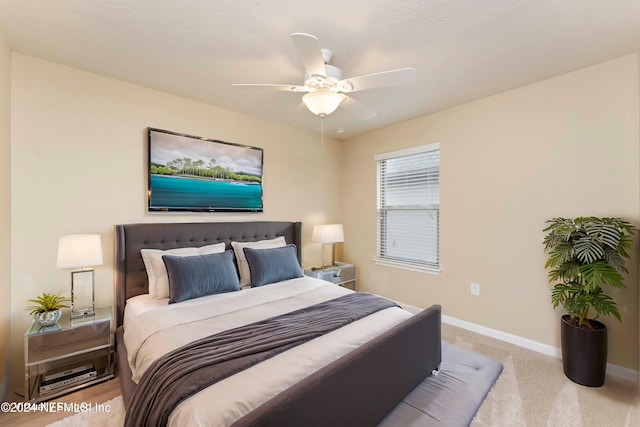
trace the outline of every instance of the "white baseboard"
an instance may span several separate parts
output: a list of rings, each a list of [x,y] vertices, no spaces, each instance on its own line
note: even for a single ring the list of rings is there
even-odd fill
[[[483,335],[487,336],[534,351],[560,359],[561,357],[561,349],[548,345],[507,333],[448,316],[442,314],[442,322]],[[637,383],[639,382],[639,372],[632,369],[619,366],[607,363],[607,375],[612,375],[630,381]]]
[[[633,382],[638,383],[640,382],[639,378],[640,376],[639,372],[632,369],[608,363],[607,364],[607,374],[614,376]]]

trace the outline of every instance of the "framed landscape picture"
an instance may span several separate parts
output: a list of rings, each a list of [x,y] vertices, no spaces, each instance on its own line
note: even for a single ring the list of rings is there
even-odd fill
[[[263,149],[152,128],[148,128],[148,211],[234,212],[263,212],[262,187]]]

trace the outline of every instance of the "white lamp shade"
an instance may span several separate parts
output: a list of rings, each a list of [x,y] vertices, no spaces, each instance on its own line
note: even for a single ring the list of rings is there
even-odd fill
[[[328,224],[326,225],[318,225],[314,226],[312,237],[312,241],[319,242],[325,244],[331,243],[344,242],[343,225],[341,224]]]
[[[314,92],[309,92],[302,97],[303,102],[312,113],[322,116],[329,115],[337,109],[339,105],[346,97],[342,94],[325,90],[319,90]]]
[[[59,241],[57,257],[57,268],[68,268],[97,266],[103,264],[103,255],[100,235],[96,234],[79,234],[75,235],[67,235],[60,237]]]

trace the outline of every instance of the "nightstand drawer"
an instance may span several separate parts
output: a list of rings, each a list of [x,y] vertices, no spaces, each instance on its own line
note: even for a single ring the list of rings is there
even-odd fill
[[[111,326],[110,321],[104,321],[102,322],[96,322],[69,329],[61,330],[54,333],[44,333],[30,336],[28,348],[28,360],[30,364],[71,354],[77,352],[104,346],[110,346],[111,342]]]

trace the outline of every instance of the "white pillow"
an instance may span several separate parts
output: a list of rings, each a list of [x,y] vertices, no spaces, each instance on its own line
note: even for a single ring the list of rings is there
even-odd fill
[[[250,271],[243,249],[245,246],[254,249],[264,249],[281,247],[286,245],[286,241],[283,235],[274,239],[251,242],[230,242],[234,250],[240,276],[240,287],[249,287],[251,282],[250,277]]]
[[[225,248],[225,242],[199,247],[192,247],[171,249],[167,250],[149,249],[142,249],[141,253],[145,266],[148,277],[149,287],[149,294],[157,299],[169,298],[169,284],[167,271],[162,256],[164,255],[183,256],[189,256],[204,255],[224,252]]]

